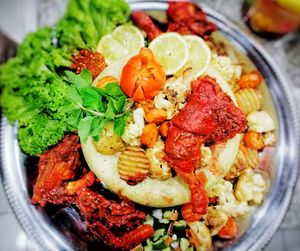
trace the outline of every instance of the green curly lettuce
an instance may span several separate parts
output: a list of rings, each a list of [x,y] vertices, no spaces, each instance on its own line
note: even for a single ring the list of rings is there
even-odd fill
[[[65,133],[75,129],[69,127],[67,122],[68,118],[68,104],[66,101],[66,95],[71,85],[63,79],[63,72],[70,67],[72,55],[82,49],[86,49],[95,50],[98,42],[103,35],[112,31],[117,25],[128,21],[130,12],[127,4],[122,0],[112,0],[108,1],[98,0],[70,0],[65,14],[59,22],[53,27],[49,27],[41,28],[37,31],[28,35],[20,46],[16,57],[11,59],[6,63],[0,67],[0,82],[1,94],[0,99],[2,110],[10,123],[17,123],[19,129],[18,137],[20,146],[23,151],[30,155],[37,155],[43,152],[63,138]]]

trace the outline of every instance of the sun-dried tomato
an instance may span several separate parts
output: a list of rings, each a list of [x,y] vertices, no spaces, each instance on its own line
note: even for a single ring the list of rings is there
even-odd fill
[[[87,50],[80,50],[78,54],[73,55],[72,60],[73,64],[71,65],[71,69],[75,71],[79,75],[83,69],[86,69],[90,71],[92,75],[93,79],[94,79],[103,71],[106,66],[105,60],[104,58],[99,52]]]

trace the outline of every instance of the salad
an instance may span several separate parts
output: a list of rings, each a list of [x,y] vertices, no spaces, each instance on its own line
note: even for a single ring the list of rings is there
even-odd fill
[[[37,159],[37,164],[32,166],[33,183],[29,190],[32,203],[51,212],[55,224],[60,225],[59,219],[67,217],[69,221],[67,228],[68,236],[74,237],[74,249],[85,250],[101,249],[110,250],[211,250],[220,248],[228,240],[233,240],[242,234],[242,221],[251,215],[254,209],[262,203],[269,187],[269,174],[261,168],[259,153],[276,144],[275,123],[273,118],[264,107],[263,93],[264,79],[256,68],[248,66],[236,50],[221,39],[217,26],[207,19],[205,12],[198,6],[189,1],[178,2],[170,0],[167,11],[160,18],[140,10],[131,13],[128,5],[122,0],[111,0],[106,2],[98,0],[70,0],[65,14],[55,26],[42,28],[26,37],[16,56],[0,67],[1,105],[6,118],[17,125],[19,145],[24,153]],[[34,166],[38,169],[35,175]]]

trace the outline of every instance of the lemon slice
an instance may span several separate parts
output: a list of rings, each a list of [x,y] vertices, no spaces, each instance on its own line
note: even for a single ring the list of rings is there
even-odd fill
[[[132,25],[123,25],[119,26],[113,31],[112,35],[114,39],[131,53],[139,52],[140,48],[144,47],[145,46],[145,42],[144,37],[141,31],[136,27]]]
[[[118,27],[110,34],[103,36],[97,46],[97,51],[101,53],[104,57],[107,64],[111,64],[117,61],[125,56],[129,54],[133,54],[137,53],[140,49],[145,46],[145,41],[143,35],[139,29],[134,26],[130,25],[122,25]]]
[[[198,78],[200,76],[206,71],[210,63],[211,59],[211,51],[203,39],[197,36],[193,35],[186,35],[188,36],[184,36],[184,38],[188,45],[189,49],[189,56],[187,61],[183,68],[181,70],[183,71],[188,68],[192,68],[193,73],[192,73],[194,78]]]
[[[180,34],[173,32],[169,32],[161,35],[154,39],[149,45],[149,47],[152,51],[156,60],[163,66],[167,75],[171,75],[175,73],[181,69],[185,65],[187,61],[189,56],[189,52],[188,45],[184,38]]]
[[[120,44],[120,43],[115,40],[111,34],[110,34],[103,36],[99,43],[97,47],[97,51],[101,53],[104,57],[106,62],[108,65],[127,55],[130,52],[125,48]]]

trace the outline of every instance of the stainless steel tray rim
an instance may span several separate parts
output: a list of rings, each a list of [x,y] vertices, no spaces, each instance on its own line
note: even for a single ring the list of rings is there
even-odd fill
[[[1,120],[1,140],[0,150],[1,152],[1,165],[3,184],[9,201],[21,225],[28,235],[37,241],[43,250],[73,250],[69,242],[53,226],[47,225],[49,224],[45,217],[36,210],[35,206],[31,205],[27,195],[25,183],[23,182],[17,188],[12,185],[17,181],[22,181],[22,173],[20,172],[16,175],[13,170],[14,164],[6,157],[13,153],[19,162],[21,162],[21,157],[16,137],[8,145],[6,141],[8,135],[16,135],[16,127],[11,127],[3,116]],[[263,46],[250,37],[233,23],[218,13],[205,6],[203,7],[208,13],[210,18],[216,20],[219,26],[224,33],[234,37],[237,41],[242,38],[246,38],[246,43],[249,43],[272,70],[272,74],[277,78],[280,85],[278,88],[284,93],[287,103],[285,107],[278,108],[281,104],[275,101],[279,114],[284,111],[289,112],[289,121],[283,125],[284,132],[280,132],[281,151],[285,151],[284,145],[287,144],[286,134],[295,136],[288,143],[291,148],[287,153],[289,161],[293,160],[293,164],[299,168],[299,122],[297,118],[297,111],[295,99],[291,91],[291,86],[286,75],[282,71],[269,54],[264,50]],[[290,182],[287,186],[287,190],[280,205],[280,214],[275,217],[269,230],[263,233],[258,239],[254,238],[251,243],[248,249],[242,249],[235,244],[229,250],[258,250],[263,248],[267,243],[275,232],[283,218],[290,201],[297,176],[298,168],[293,168],[290,174]],[[126,1],[131,4],[132,9],[165,9],[167,5],[166,1],[152,1],[148,0],[144,1],[132,0]],[[269,205],[272,201],[268,201],[263,210],[267,210]],[[274,93],[271,88],[272,97],[278,95],[278,90]],[[287,160],[281,159],[281,165],[285,164]],[[277,175],[275,182],[280,182],[280,177]],[[245,236],[241,236],[240,242],[244,240]],[[271,190],[270,196],[276,192]],[[19,192],[18,197],[15,191]],[[244,50],[245,47],[239,48]],[[23,169],[20,165],[18,168]]]

